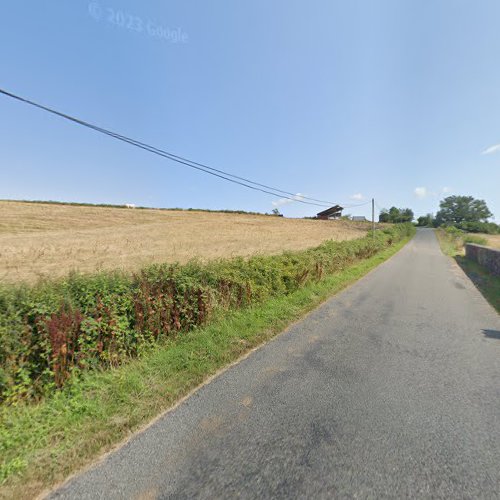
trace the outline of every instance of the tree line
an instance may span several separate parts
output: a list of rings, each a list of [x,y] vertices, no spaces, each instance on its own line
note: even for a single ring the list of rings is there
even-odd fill
[[[455,195],[444,198],[440,203],[440,208],[435,216],[431,213],[417,218],[417,225],[421,227],[430,227],[453,226],[467,232],[471,232],[493,234],[500,234],[500,225],[493,223],[488,220],[494,216],[484,200],[476,199],[471,196],[460,196]],[[384,209],[380,211],[379,222],[389,223],[412,222],[414,218],[414,212],[409,208],[402,208],[392,207],[388,210]]]

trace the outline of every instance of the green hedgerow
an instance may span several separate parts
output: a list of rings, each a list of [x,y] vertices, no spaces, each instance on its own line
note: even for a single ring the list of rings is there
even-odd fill
[[[416,231],[411,224],[399,224],[357,240],[340,242],[328,241],[318,247],[298,252],[286,252],[280,255],[220,260],[204,264],[194,261],[185,265],[166,264],[149,266],[134,275],[119,272],[88,275],[71,274],[66,278],[33,286],[0,286],[0,402],[14,404],[21,399],[36,399],[62,387],[84,371],[115,367],[138,355],[149,346],[207,323],[216,312],[240,308],[294,292],[305,284],[340,271],[357,261],[370,257]]]

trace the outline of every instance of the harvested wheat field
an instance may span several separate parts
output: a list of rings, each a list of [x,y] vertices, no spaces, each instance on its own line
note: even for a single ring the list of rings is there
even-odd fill
[[[488,246],[500,249],[500,235],[481,234],[480,236],[484,237],[487,241],[488,242]]]
[[[225,257],[280,253],[284,250],[298,250],[316,246],[326,240],[348,240],[365,236],[368,224],[345,221],[323,221],[281,218],[268,216],[195,211],[140,209],[130,209],[5,201],[0,201],[0,283],[34,282],[41,278],[53,278],[63,276],[72,271],[87,273],[107,269],[135,270],[150,263],[171,262],[186,262],[194,258],[205,260]]]

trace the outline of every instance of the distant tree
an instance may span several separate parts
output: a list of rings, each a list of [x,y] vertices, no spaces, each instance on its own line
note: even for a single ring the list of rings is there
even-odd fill
[[[393,206],[388,211],[385,209],[381,210],[379,217],[379,222],[392,223],[410,222],[414,219],[414,214],[412,210],[408,208],[401,209]]]
[[[493,215],[488,208],[484,200],[475,199],[471,196],[458,196],[454,195],[446,198],[440,202],[440,209],[436,215],[436,223],[438,226],[443,225],[458,225],[464,222],[487,222],[488,218],[492,217]]]
[[[427,217],[425,216],[419,216],[417,220],[417,225],[421,227],[425,227],[427,224],[426,225]]]
[[[414,213],[410,208],[400,209],[400,222],[412,222],[414,218]]]
[[[386,209],[382,209],[379,215],[379,222],[382,223],[388,223],[389,221],[389,213]]]
[[[433,214],[430,213],[426,215],[418,217],[417,221],[417,225],[421,227],[432,227],[434,222]]]
[[[276,216],[280,216],[281,214],[278,208],[274,208],[272,211],[272,214]]]
[[[389,222],[394,223],[399,222],[401,217],[401,210],[393,206],[389,210]]]

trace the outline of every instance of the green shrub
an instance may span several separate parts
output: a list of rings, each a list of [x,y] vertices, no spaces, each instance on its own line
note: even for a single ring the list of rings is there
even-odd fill
[[[453,237],[460,237],[463,235],[463,231],[455,226],[447,226],[444,228],[447,234]]]
[[[84,276],[74,274],[58,281],[41,283],[35,286],[0,286],[0,402],[14,403],[21,399],[35,399],[62,387],[81,372],[118,366],[158,342],[207,323],[216,312],[242,307],[295,291],[306,283],[337,272],[358,261],[369,257],[416,231],[411,224],[399,224],[357,240],[340,242],[328,241],[316,248],[273,256],[258,256],[247,259],[220,260],[206,264],[192,262],[184,266],[167,264],[150,266],[133,275],[115,272]]]
[[[473,233],[498,234],[500,234],[500,226],[492,222],[463,222],[458,224],[458,228],[466,232]]]
[[[442,232],[447,240],[451,250],[455,253],[462,253],[466,243],[472,243],[482,245],[486,245],[488,244],[487,240],[483,237],[467,234],[462,230],[454,226],[449,226],[445,227],[441,227]]]
[[[500,234],[500,226],[492,222],[464,222],[453,224],[440,226],[443,228],[449,233],[459,234],[464,232],[469,233],[499,234]]]
[[[487,245],[488,241],[483,237],[471,235],[467,235],[463,237],[463,244],[469,243],[481,245]]]

